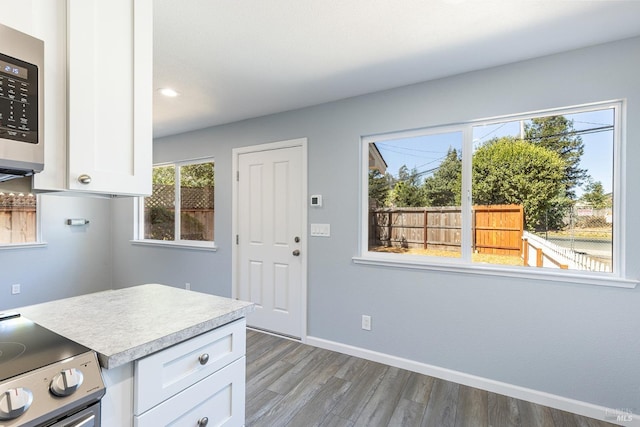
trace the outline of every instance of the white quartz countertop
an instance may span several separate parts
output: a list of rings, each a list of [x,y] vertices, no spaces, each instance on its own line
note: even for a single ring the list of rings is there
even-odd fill
[[[96,351],[102,367],[109,369],[125,364],[243,317],[254,310],[254,304],[247,302],[156,284],[146,284],[122,289],[99,292],[25,307],[15,310],[27,318],[57,333]]]

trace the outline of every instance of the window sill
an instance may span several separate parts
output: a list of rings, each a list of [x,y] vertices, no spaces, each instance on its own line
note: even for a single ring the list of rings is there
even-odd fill
[[[545,269],[546,271],[532,270],[536,267],[511,268],[480,264],[437,263],[419,262],[413,259],[405,260],[396,260],[384,259],[373,256],[360,256],[351,258],[355,264],[409,269],[471,274],[537,280],[612,287],[633,289],[639,284],[638,280],[619,278],[606,273],[592,273],[588,276],[574,272],[562,271],[555,272]]]
[[[178,249],[185,249],[217,252],[217,248],[214,242],[208,242],[186,241],[178,242],[172,241],[150,240],[131,240],[130,243],[134,245],[145,246],[162,247]]]
[[[48,244],[45,242],[34,242],[30,243],[8,244],[0,244],[0,250],[8,250],[23,249],[40,248],[47,247]]]

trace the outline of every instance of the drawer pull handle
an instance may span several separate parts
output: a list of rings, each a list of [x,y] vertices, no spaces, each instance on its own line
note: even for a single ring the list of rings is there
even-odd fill
[[[205,353],[201,355],[200,355],[198,359],[200,364],[202,365],[206,365],[208,363],[209,359],[209,354]],[[206,417],[205,418],[206,420]]]
[[[199,418],[198,423],[197,421],[198,427],[203,427],[207,426],[209,419],[208,421],[208,417],[204,417],[200,419]]]

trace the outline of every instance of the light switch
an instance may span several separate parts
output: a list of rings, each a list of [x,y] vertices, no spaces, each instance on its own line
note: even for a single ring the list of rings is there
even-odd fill
[[[330,224],[311,224],[311,236],[326,237],[330,237]]]

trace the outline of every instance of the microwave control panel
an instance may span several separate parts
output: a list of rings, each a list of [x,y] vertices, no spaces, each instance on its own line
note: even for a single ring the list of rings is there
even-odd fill
[[[0,138],[36,144],[38,143],[38,67],[34,65],[0,53]]]

